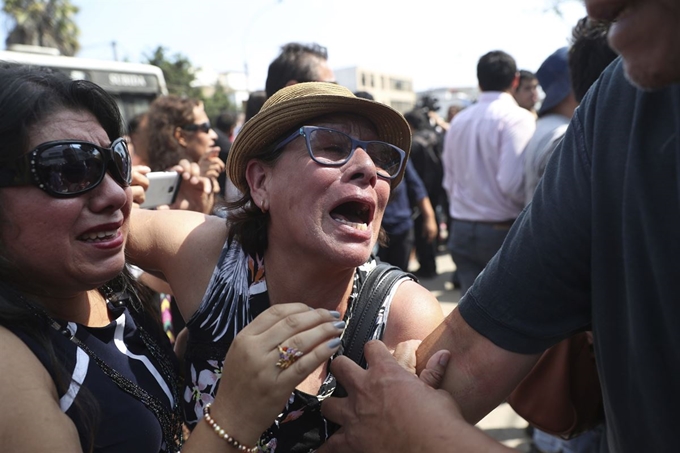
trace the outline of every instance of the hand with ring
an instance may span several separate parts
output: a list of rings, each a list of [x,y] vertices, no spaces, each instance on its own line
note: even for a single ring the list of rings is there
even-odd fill
[[[227,432],[247,445],[254,445],[264,430],[268,428],[282,410],[294,389],[310,374],[322,365],[338,350],[345,323],[339,319],[339,313],[321,309],[312,310],[307,305],[296,303],[274,305],[259,315],[236,336],[225,358],[221,384],[211,408],[211,414]]]

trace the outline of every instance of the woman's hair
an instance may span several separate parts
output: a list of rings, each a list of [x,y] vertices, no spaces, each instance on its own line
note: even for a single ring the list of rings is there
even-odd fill
[[[170,95],[157,98],[151,105],[148,112],[148,149],[149,165],[153,171],[163,171],[177,164],[182,158],[188,158],[185,148],[179,144],[174,135],[176,128],[194,123],[194,108],[200,106],[201,102],[195,99]]]
[[[270,220],[269,212],[264,212],[253,202],[249,186],[239,199],[227,204],[229,229],[229,241],[237,239],[247,254],[262,256],[268,247],[268,240],[267,231]],[[266,165],[273,166],[280,156],[281,152],[274,152],[279,143],[292,133],[294,129],[284,134],[272,145],[254,153],[251,158],[256,159]]]
[[[0,65],[0,161],[13,159],[29,151],[28,146],[31,129],[49,116],[63,110],[87,111],[93,114],[112,141],[122,135],[122,119],[116,103],[103,89],[91,82],[80,80],[74,81],[63,75],[44,68],[10,64]]]

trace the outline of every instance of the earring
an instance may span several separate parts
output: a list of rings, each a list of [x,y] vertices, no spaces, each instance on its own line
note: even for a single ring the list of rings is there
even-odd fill
[[[265,213],[267,212],[269,207],[266,199],[264,199],[261,201],[261,205],[260,207],[262,212]]]

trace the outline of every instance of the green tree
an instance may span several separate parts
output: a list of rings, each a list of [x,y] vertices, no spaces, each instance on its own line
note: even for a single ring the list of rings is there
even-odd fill
[[[24,44],[58,48],[63,55],[73,56],[80,49],[78,39],[80,31],[74,21],[75,14],[79,11],[78,7],[72,4],[70,0],[4,0],[2,11],[8,15],[15,23],[6,40],[6,45],[15,44]]]
[[[216,83],[213,90],[204,90],[212,93],[212,96],[206,96],[201,88],[197,86],[192,86],[196,78],[195,75],[198,68],[195,68],[187,57],[179,53],[169,56],[169,51],[166,47],[158,46],[151,55],[145,55],[144,57],[148,63],[160,67],[163,73],[169,93],[180,96],[186,96],[204,101],[205,110],[209,118],[214,118],[220,113],[224,111],[236,111],[235,107],[231,104],[228,93],[222,84]]]
[[[160,67],[163,73],[169,93],[181,96],[186,96],[194,98],[201,98],[201,93],[199,87],[192,87],[191,85],[195,78],[196,67],[195,69],[187,57],[179,53],[177,53],[170,57],[166,48],[159,45],[151,55],[145,55],[146,60],[150,64]]]
[[[228,93],[220,83],[215,83],[214,92],[211,97],[203,97],[205,111],[209,118],[214,119],[221,113],[225,111],[236,112],[236,109],[231,102]]]

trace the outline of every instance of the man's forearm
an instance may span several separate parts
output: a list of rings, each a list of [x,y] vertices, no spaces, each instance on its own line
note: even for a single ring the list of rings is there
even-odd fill
[[[474,424],[505,400],[509,394],[530,370],[541,355],[527,355],[510,352],[499,347],[478,333],[467,324],[456,308],[439,327],[423,341],[417,352],[417,368],[418,374],[424,368],[428,358],[437,351],[443,349],[451,351],[451,357],[441,387],[452,395],[458,404],[464,417],[469,423]]]

